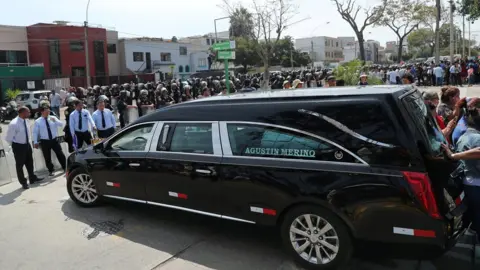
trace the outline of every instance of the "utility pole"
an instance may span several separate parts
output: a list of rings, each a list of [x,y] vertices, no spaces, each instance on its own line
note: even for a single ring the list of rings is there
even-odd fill
[[[90,79],[90,71],[89,56],[88,37],[88,23],[86,20],[84,23],[84,44],[86,68],[86,73],[87,87],[89,87],[91,86]]]
[[[453,0],[451,0],[449,1],[450,7],[450,63],[453,63],[454,59],[453,57],[454,55],[454,26],[453,22],[454,4]]]
[[[294,66],[293,57],[293,49],[292,47],[290,51],[290,56],[291,68],[293,71]]]
[[[463,24],[462,37],[462,58],[466,57],[465,56],[465,15],[462,15]]]
[[[84,23],[84,45],[85,55],[86,69],[85,67],[86,73],[87,87],[89,87],[91,86],[90,77],[90,68],[89,59],[88,32],[88,12],[89,8],[90,0],[88,0],[87,6],[86,9],[86,19]]]
[[[472,56],[471,55],[471,45],[472,47],[471,40],[471,33],[470,29],[471,23],[469,20],[468,25],[468,57]]]
[[[312,68],[314,67],[314,63],[316,59],[313,58],[315,58],[314,55],[314,44],[312,39],[311,44],[311,52]]]

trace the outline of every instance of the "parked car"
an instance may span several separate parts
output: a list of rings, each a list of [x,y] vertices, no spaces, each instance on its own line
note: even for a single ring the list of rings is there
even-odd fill
[[[39,111],[39,107],[40,99],[43,96],[49,97],[51,93],[51,90],[38,90],[34,91],[24,91],[17,95],[16,99],[15,99],[19,107],[24,106],[28,107],[30,110],[32,116],[37,112]]]
[[[422,257],[439,256],[455,244],[458,237],[462,234],[463,194],[461,189],[449,185],[449,175],[457,165],[443,157],[441,144],[446,142],[434,119],[425,105],[418,90],[409,86],[369,86],[365,88],[343,88],[283,90],[245,93],[206,98],[167,107],[139,119],[103,142],[68,156],[67,190],[73,202],[85,207],[97,205],[104,197],[170,208],[241,222],[279,227],[285,248],[302,266],[312,269],[337,269],[348,263],[358,239],[397,245],[407,252],[421,246],[423,252],[411,255]]]

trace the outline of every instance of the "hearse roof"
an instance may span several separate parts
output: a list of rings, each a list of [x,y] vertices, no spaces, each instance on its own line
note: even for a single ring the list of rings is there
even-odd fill
[[[229,95],[225,95],[215,96],[207,98],[194,100],[184,104],[217,102],[226,101],[257,99],[293,98],[306,97],[335,97],[359,95],[374,95],[391,94],[408,89],[410,89],[410,86],[402,85],[382,85],[378,86],[344,87],[322,88],[311,88],[291,90],[290,89],[284,90],[279,90],[257,91],[242,93],[236,93]]]
[[[384,85],[380,86],[345,87],[323,88],[312,88],[292,90],[280,90],[258,91],[243,93],[237,93],[229,95],[222,95],[199,99],[173,105],[163,108],[158,111],[140,118],[136,122],[156,121],[160,118],[167,117],[174,114],[178,116],[178,111],[184,108],[188,110],[194,107],[200,107],[212,105],[235,103],[254,100],[260,101],[262,99],[271,101],[276,99],[281,100],[310,98],[314,98],[318,97],[327,98],[331,97],[336,98],[358,96],[389,96],[393,95],[398,96],[412,89],[412,86],[400,85]]]

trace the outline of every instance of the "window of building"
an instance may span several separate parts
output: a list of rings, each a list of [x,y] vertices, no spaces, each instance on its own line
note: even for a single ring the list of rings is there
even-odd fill
[[[115,54],[117,53],[117,49],[116,44],[107,44],[107,53],[111,54]]]
[[[352,162],[357,161],[354,157],[333,145],[314,137],[284,129],[267,126],[251,124],[227,124],[229,139],[233,155],[242,156],[281,158],[325,161]]]
[[[0,63],[5,63],[9,62],[7,60],[7,52],[9,51],[1,51],[0,49]]]
[[[325,46],[328,46],[328,41],[329,40],[325,39]]]
[[[50,74],[54,76],[58,76],[62,74],[61,63],[60,40],[49,40],[48,42],[49,46],[49,50],[50,70]]]
[[[162,53],[160,55],[162,63],[163,62],[171,62],[171,53]]]
[[[336,47],[340,46],[339,45],[338,40],[336,43]]]
[[[203,58],[199,58],[201,59],[198,59],[198,66],[201,67],[206,67],[207,65],[207,59]]]
[[[144,53],[142,52],[133,52],[133,61],[136,62],[143,62],[144,60]]]
[[[207,45],[211,45],[210,39],[208,38],[206,39]]]
[[[179,65],[178,69],[179,73],[183,73],[183,66],[181,65]]]
[[[73,67],[72,66],[71,71],[72,76],[78,77],[82,77],[86,76],[85,67]]]
[[[173,152],[193,153],[202,154],[213,154],[212,129],[212,125],[205,123],[193,123],[189,124],[176,124],[168,151]]]
[[[187,47],[181,46],[180,48],[179,46],[180,55],[187,55]]]
[[[113,139],[113,142],[109,143],[109,148],[119,151],[145,151],[147,146],[147,142],[150,140],[153,135],[153,124],[147,124],[143,125],[140,125],[132,128],[124,132],[118,136]]]
[[[77,40],[73,41],[70,41],[70,50],[73,51],[83,51],[84,49],[84,42],[82,41]]]
[[[185,72],[188,73],[190,72],[190,68],[189,65],[186,65],[185,68]]]

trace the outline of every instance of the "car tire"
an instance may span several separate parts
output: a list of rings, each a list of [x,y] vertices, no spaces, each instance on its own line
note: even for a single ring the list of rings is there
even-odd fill
[[[95,186],[91,177],[85,169],[81,168],[76,168],[68,175],[67,180],[67,190],[70,197],[76,204],[82,207],[91,207],[96,206],[100,204],[101,197],[96,191]]]
[[[284,217],[280,227],[282,241],[285,249],[295,260],[299,264],[306,269],[327,270],[347,269],[353,254],[352,237],[346,225],[340,218],[330,211],[321,207],[310,205],[303,205],[289,210]],[[319,251],[322,263],[318,263],[317,256]],[[307,221],[308,217],[310,220],[310,226]]]

